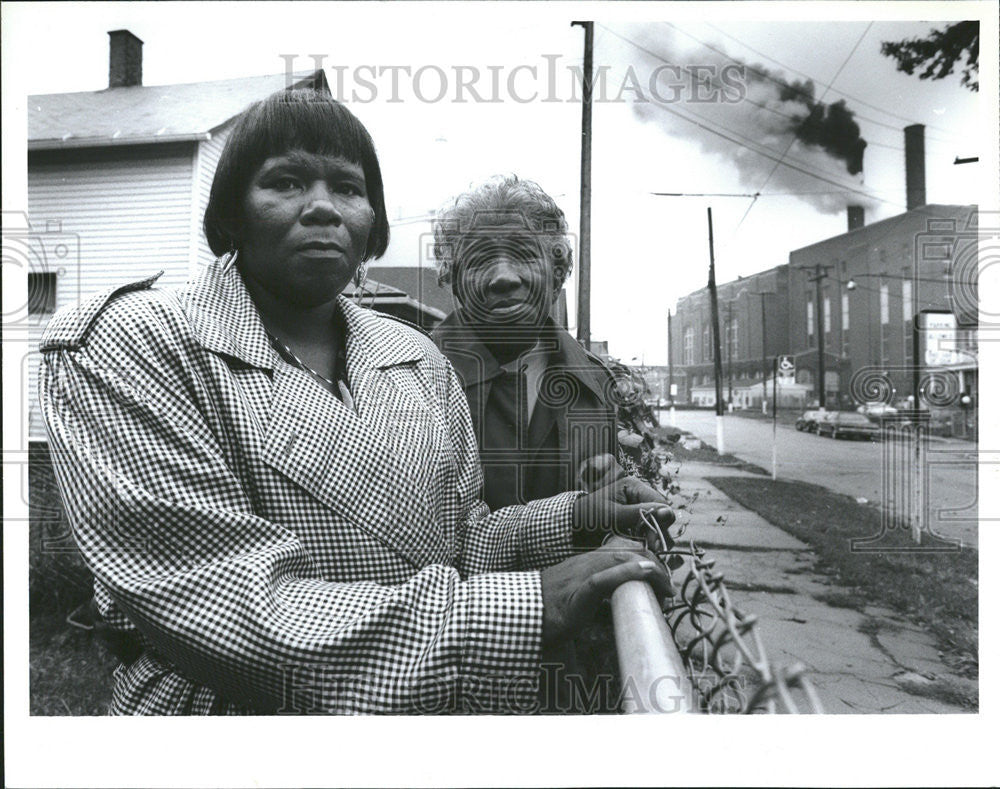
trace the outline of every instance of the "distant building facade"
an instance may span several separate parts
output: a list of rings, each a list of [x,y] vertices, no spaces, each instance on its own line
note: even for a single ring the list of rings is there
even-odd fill
[[[760,273],[717,285],[724,402],[733,402],[735,407],[749,407],[760,404],[761,383],[770,372],[773,356],[789,353],[788,336],[788,265],[781,265]],[[715,404],[715,364],[711,306],[707,286],[680,299],[671,323],[671,357],[675,366],[674,384],[678,387],[675,402],[708,405]]]
[[[942,431],[965,437],[975,433],[978,396],[977,324],[978,214],[976,205],[923,205],[867,226],[856,211],[852,212],[848,232],[790,252],[789,264],[718,286],[724,401],[738,408],[755,408],[771,397],[770,360],[777,355],[792,355],[796,369],[795,385],[779,392],[779,406],[814,406],[819,400],[819,344],[822,331],[826,407],[850,409],[866,402],[884,401],[902,408],[912,405],[914,364],[918,364],[924,381],[920,404],[943,424]],[[672,324],[671,349],[678,389],[677,402],[706,406],[715,404],[714,364],[709,296],[706,287],[679,300]],[[955,315],[955,332],[920,334],[921,350],[931,346],[931,356],[914,354],[914,322],[922,311]]]
[[[819,332],[823,333],[826,403],[829,408],[848,408],[878,397],[900,406],[912,403],[914,364],[924,377],[935,368],[942,372],[940,383],[957,392],[957,405],[926,391],[922,393],[923,405],[955,417],[954,432],[962,433],[963,410],[973,413],[978,385],[977,339],[978,213],[975,205],[922,205],[904,213],[791,252],[789,259],[789,347],[796,360],[797,380],[810,386],[813,399],[819,396]],[[957,326],[952,338],[942,345],[935,335],[923,332],[917,340],[923,350],[937,342],[930,358],[914,350],[914,322],[922,311],[953,313]]]

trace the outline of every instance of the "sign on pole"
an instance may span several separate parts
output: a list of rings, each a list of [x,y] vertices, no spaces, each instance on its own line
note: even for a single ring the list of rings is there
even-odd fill
[[[962,360],[962,356],[957,350],[957,321],[954,313],[942,312],[921,311],[917,316],[918,328],[923,340],[923,364],[927,367],[938,367],[959,364]]]
[[[794,357],[790,355],[783,355],[778,358],[777,372],[778,376],[778,382],[783,385],[788,384],[793,384],[795,381],[795,366]]]

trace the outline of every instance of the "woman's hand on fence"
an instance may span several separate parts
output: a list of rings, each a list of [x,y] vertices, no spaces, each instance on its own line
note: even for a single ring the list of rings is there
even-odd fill
[[[572,636],[591,619],[599,603],[625,581],[638,580],[650,582],[658,599],[662,600],[675,595],[667,570],[655,556],[637,545],[635,548],[617,547],[613,549],[601,549],[577,555],[541,571],[543,606],[543,645],[551,645]]]

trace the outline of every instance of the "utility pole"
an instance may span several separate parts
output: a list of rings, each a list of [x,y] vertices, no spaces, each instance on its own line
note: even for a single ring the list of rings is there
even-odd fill
[[[761,312],[762,334],[762,381],[766,384],[767,361],[766,344],[767,335],[766,330],[766,320],[765,297],[770,294],[762,292],[757,294],[761,299]]]
[[[820,410],[825,410],[825,327],[822,294],[822,281],[828,276],[827,271],[832,266],[828,265],[817,264],[813,267],[815,275],[808,280],[816,283],[816,306],[818,350],[818,380],[819,406]]]
[[[581,26],[584,30],[583,99],[582,110],[581,153],[581,195],[579,252],[577,270],[578,283],[577,316],[577,338],[586,350],[590,350],[591,338],[590,313],[590,295],[591,291],[590,268],[591,190],[592,114],[593,72],[593,21],[573,21],[570,26]]]
[[[710,261],[708,285],[710,299],[713,332],[716,414],[717,451],[719,455],[724,454],[723,416],[722,395],[722,369],[718,301],[715,274],[713,227],[711,207],[707,207]]]
[[[911,536],[915,543],[920,544],[923,530],[922,516],[922,475],[920,449],[923,427],[920,420],[920,373],[922,364],[919,326],[921,313],[916,310],[919,304],[914,303],[912,313],[913,368],[912,372],[913,402],[912,420],[913,428],[912,438],[913,446],[913,481],[911,505]],[[912,293],[917,294],[915,286]]]
[[[728,406],[731,413],[733,408],[733,381],[732,358],[732,341],[734,333],[732,323],[732,299],[728,299],[727,305],[726,344],[727,352],[727,367],[728,389]]]
[[[674,367],[672,344],[672,313],[668,308],[668,389],[670,405],[670,424],[672,427],[675,423],[674,388],[674,374],[673,365]]]
[[[762,374],[762,402],[763,412],[766,416],[766,410],[767,392],[766,381],[768,364],[767,363],[767,353],[766,342],[767,338],[766,325],[766,305],[765,300],[767,295],[773,295],[772,292],[753,292],[760,297],[762,334],[762,364],[761,368]]]

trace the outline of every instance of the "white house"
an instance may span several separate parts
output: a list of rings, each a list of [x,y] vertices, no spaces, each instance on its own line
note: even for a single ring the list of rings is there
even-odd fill
[[[46,440],[37,405],[38,340],[53,311],[110,286],[164,271],[159,283],[166,286],[181,285],[199,267],[215,259],[202,232],[203,217],[217,163],[236,116],[251,103],[282,89],[309,87],[330,92],[323,70],[164,86],[141,86],[142,41],[126,30],[110,31],[109,87],[101,91],[28,96],[28,215],[23,228],[7,227],[13,223],[5,214],[4,249],[12,248],[27,267],[29,300],[25,320],[30,350],[26,357],[29,411],[28,440]],[[441,319],[445,312],[427,308],[401,290],[368,281],[368,304],[423,324]]]

